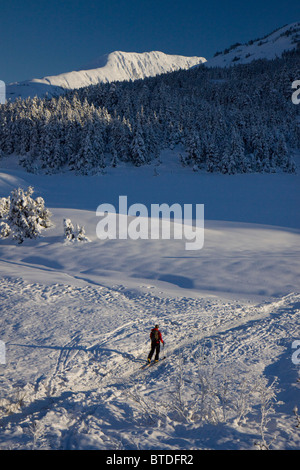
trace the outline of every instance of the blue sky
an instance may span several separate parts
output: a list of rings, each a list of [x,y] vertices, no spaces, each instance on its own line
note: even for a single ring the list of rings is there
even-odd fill
[[[7,83],[56,74],[78,69],[104,54],[117,50],[132,52],[140,52],[158,50],[171,54],[210,57],[218,50],[222,50],[236,42],[243,42],[263,36],[280,26],[300,20],[300,0],[287,2],[275,0],[254,0],[243,2],[232,0],[223,1],[211,0],[204,1],[184,0],[57,0],[0,0],[0,42],[1,48],[0,79]]]

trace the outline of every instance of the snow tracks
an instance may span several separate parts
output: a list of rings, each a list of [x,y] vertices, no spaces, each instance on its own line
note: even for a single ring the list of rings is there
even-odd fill
[[[209,438],[212,424],[221,433],[224,449],[232,446],[232,439],[239,439],[236,447],[251,448],[260,426],[254,425],[255,431],[240,432],[238,426],[257,406],[257,390],[249,389],[247,407],[240,403],[248,382],[256,383],[263,373],[270,380],[278,376],[282,388],[280,398],[285,405],[279,419],[282,432],[278,441],[283,448],[288,440],[292,448],[300,443],[296,438],[284,438],[293,427],[291,405],[296,403],[297,389],[297,369],[291,362],[291,345],[299,331],[300,295],[292,294],[270,303],[259,305],[223,300],[216,297],[194,298],[167,295],[154,288],[147,293],[127,290],[124,286],[117,286],[113,289],[99,286],[87,286],[29,284],[21,279],[6,279],[0,281],[1,317],[1,340],[5,342],[7,363],[1,367],[0,429],[0,448],[101,449],[174,448],[218,448],[219,444]],[[150,329],[157,321],[163,334],[167,359],[157,366],[144,371],[139,368],[148,355]],[[226,385],[230,384],[230,396],[226,394]]]

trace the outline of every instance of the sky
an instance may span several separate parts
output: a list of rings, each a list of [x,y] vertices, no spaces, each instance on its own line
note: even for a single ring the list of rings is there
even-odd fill
[[[300,20],[300,0],[291,0],[287,2],[280,0],[249,0],[245,2],[234,0],[221,1],[213,0],[53,0],[0,0],[0,44],[1,48],[0,79],[7,83],[52,75],[79,69],[105,54],[118,50],[128,52],[143,52],[156,50],[171,54],[211,58],[216,51],[220,51],[237,42],[241,43],[264,36],[279,27]]]

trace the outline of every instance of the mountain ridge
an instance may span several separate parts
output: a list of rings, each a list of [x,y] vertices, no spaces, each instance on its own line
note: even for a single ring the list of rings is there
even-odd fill
[[[252,62],[253,60],[266,59],[271,60],[282,56],[282,53],[296,49],[300,43],[300,22],[295,22],[279,28],[263,37],[253,40],[251,40],[244,44],[237,43],[227,48],[222,52],[217,52],[214,57],[206,61],[205,65],[209,67],[227,67],[238,64],[246,64]]]
[[[282,56],[284,52],[291,51],[300,47],[300,22],[295,22],[279,28],[261,38],[251,40],[244,44],[237,43],[230,46],[222,52],[218,52],[210,59],[198,56],[170,55],[160,51],[153,51],[140,53],[132,52],[114,51],[101,56],[90,63],[76,70],[55,75],[51,75],[40,78],[35,78],[25,81],[12,83],[7,85],[7,98],[13,100],[19,97],[23,99],[36,96],[41,97],[50,96],[48,97],[58,96],[68,90],[78,89],[97,84],[124,81],[130,81],[147,78],[179,70],[184,70],[201,65],[209,67],[229,67],[234,65],[250,63],[255,60],[263,59],[272,60]]]
[[[189,57],[178,55],[170,55],[159,51],[155,51],[140,53],[117,51],[102,56],[82,70],[73,71],[56,75],[9,84],[7,87],[7,97],[12,99],[18,96],[25,98],[34,94],[39,96],[47,94],[53,96],[60,94],[66,90],[82,88],[87,86],[116,81],[125,81],[135,80],[183,69],[187,69],[191,67],[205,62],[207,60],[202,57]]]

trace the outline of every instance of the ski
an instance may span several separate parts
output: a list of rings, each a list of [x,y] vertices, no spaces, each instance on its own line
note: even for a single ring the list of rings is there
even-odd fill
[[[151,362],[150,365],[152,366],[158,364],[167,358],[165,357],[162,358],[157,361]]]
[[[139,368],[143,370],[147,368],[155,365],[159,363],[165,359],[167,358],[165,357],[162,358],[158,361],[151,361],[150,363],[148,362]]]
[[[152,363],[147,362],[141,366],[140,369],[144,369],[150,366]]]

